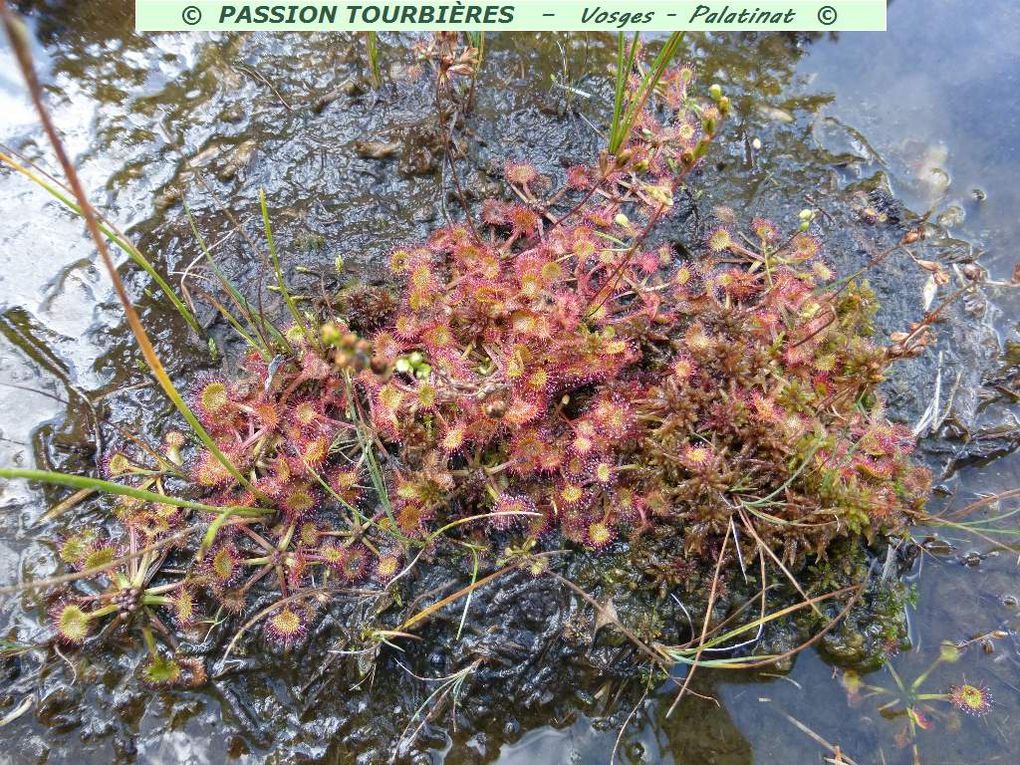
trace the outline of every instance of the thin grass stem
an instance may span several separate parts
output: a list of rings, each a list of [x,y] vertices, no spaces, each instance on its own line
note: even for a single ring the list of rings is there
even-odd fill
[[[270,256],[280,291],[296,324],[309,342],[314,342],[316,338],[312,337],[304,319],[286,285],[281,266],[271,225],[265,193],[264,189],[260,189],[259,194],[260,207]]]

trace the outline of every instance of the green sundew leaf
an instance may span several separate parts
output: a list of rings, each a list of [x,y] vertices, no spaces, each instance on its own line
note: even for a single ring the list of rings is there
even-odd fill
[[[158,687],[165,687],[174,685],[179,682],[183,674],[180,663],[170,658],[157,655],[152,655],[141,668],[142,681],[148,685]]]

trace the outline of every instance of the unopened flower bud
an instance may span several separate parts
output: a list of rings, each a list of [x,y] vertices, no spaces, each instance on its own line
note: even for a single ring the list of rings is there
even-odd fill
[[[709,87],[708,91],[709,95],[713,100],[718,101],[722,98],[723,94],[722,87],[718,83],[714,83]]]
[[[331,322],[326,322],[320,328],[320,338],[325,345],[332,346],[338,345],[342,337],[341,331],[335,323]]]

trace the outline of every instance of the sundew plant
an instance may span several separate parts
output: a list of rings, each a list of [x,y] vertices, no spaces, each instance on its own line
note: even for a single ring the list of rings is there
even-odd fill
[[[248,349],[231,372],[170,381],[105,249],[109,239],[144,264],[145,258],[91,208],[68,161],[68,189],[6,154],[5,162],[40,184],[85,218],[115,282],[146,364],[181,416],[164,433],[132,433],[110,444],[101,475],[72,475],[3,467],[0,476],[73,487],[62,514],[86,503],[94,510],[55,542],[62,571],[21,588],[41,595],[50,640],[62,650],[96,651],[115,634],[138,649],[140,681],[153,686],[195,686],[206,682],[209,666],[183,648],[215,632],[228,637],[226,654],[268,644],[286,661],[338,599],[362,598],[383,604],[359,633],[362,650],[399,649],[423,621],[449,605],[467,612],[472,593],[515,570],[564,579],[558,562],[568,555],[623,556],[660,596],[698,584],[705,607],[704,629],[681,646],[657,642],[658,634],[617,623],[657,671],[675,665],[745,668],[777,660],[754,645],[764,626],[803,610],[820,616],[814,630],[828,630],[862,591],[859,585],[809,596],[802,574],[834,553],[899,536],[922,511],[932,479],[912,456],[913,434],[888,419],[879,387],[896,361],[921,354],[931,341],[935,311],[884,343],[872,337],[876,299],[863,273],[834,274],[810,209],[789,222],[723,214],[702,241],[686,241],[682,252],[662,232],[697,187],[699,171],[732,108],[720,86],[698,87],[693,66],[672,64],[680,36],[669,38],[654,58],[620,35],[614,101],[606,108],[606,147],[589,161],[552,174],[520,160],[505,162],[503,195],[486,199],[424,240],[388,253],[389,284],[347,286],[333,310],[306,310],[289,291],[264,195],[260,201],[265,251],[284,308],[275,323],[221,273],[193,221],[193,232],[222,295],[214,304]],[[417,51],[435,77],[437,108],[448,136],[473,96],[479,49],[440,34]],[[709,614],[727,579],[737,571],[756,582],[755,606],[726,630],[709,629]],[[463,560],[469,573],[454,594],[419,602],[414,589],[416,570],[437,560]],[[47,130],[62,156],[16,25],[5,9],[5,20]],[[766,591],[778,580],[793,596],[767,607]],[[387,610],[415,602],[414,612],[396,617]]]

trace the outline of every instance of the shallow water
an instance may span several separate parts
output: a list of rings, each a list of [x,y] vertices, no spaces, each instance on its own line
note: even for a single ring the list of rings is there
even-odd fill
[[[409,78],[393,38],[382,46],[393,83],[374,92],[344,92],[320,110],[310,105],[360,76],[358,46],[342,36],[133,36],[128,3],[71,4],[31,2],[40,63],[51,86],[54,114],[94,196],[168,270],[181,272],[198,255],[176,196],[183,191],[204,233],[231,274],[254,286],[244,246],[220,206],[231,208],[253,234],[257,231],[255,193],[265,186],[287,258],[329,278],[336,256],[367,279],[380,273],[382,257],[393,245],[421,237],[457,205],[438,172],[428,84]],[[706,194],[699,207],[732,206],[742,216],[764,211],[776,217],[816,204],[833,216],[826,230],[846,266],[866,260],[868,243],[899,236],[892,227],[865,227],[854,218],[852,190],[884,177],[907,219],[927,213],[944,224],[925,255],[948,262],[977,253],[995,281],[1010,278],[1016,256],[1020,107],[1010,95],[1020,84],[1020,12],[1007,0],[993,0],[998,16],[967,14],[961,2],[896,0],[886,35],[697,37],[688,41],[705,83],[718,79],[736,96],[737,113],[698,184]],[[0,330],[0,380],[72,399],[70,407],[36,392],[0,385],[0,461],[88,469],[94,458],[71,384],[95,398],[140,381],[113,296],[78,223],[23,180],[0,173]],[[83,699],[49,682],[26,714],[0,730],[1,761],[182,762],[261,761],[275,745],[285,761],[376,761],[422,697],[398,688],[379,691],[395,705],[386,724],[353,699],[332,698],[346,724],[306,715],[287,671],[247,685],[250,697],[237,703],[225,692],[131,695],[118,686],[94,689]],[[675,689],[667,684],[638,707],[620,742],[622,762],[729,763],[819,762],[826,750],[783,715],[789,715],[860,763],[909,763],[910,751],[897,745],[902,721],[883,718],[872,700],[851,706],[830,665],[807,650],[788,673],[754,677],[701,673],[693,688],[719,702],[689,697],[667,718]],[[991,687],[997,707],[984,719],[942,720],[919,738],[924,763],[1010,762],[1020,743],[1013,721],[1020,710],[1020,614],[1008,595],[1020,596],[1015,558],[973,537],[941,532],[955,547],[922,557],[908,577],[917,589],[917,606],[908,613],[912,648],[892,660],[900,676],[913,678],[930,663],[943,639],[962,640],[1003,629],[990,654],[976,646],[930,680],[933,691],[964,679]],[[945,474],[941,503],[958,508],[977,495],[1020,487],[1015,405],[983,401],[1003,343],[1016,339],[1016,292],[989,286],[987,303],[946,325],[937,353],[905,370],[889,389],[895,412],[916,422],[941,378],[946,425],[924,441],[925,455]],[[598,101],[584,94],[604,92],[609,38],[555,38],[522,35],[494,40],[473,117],[470,189],[493,183],[483,172],[488,163],[527,156],[548,167],[594,152],[599,139],[576,111],[597,121]],[[597,682],[580,677],[573,696],[569,675],[549,684],[560,697],[472,716],[478,728],[430,732],[431,761],[607,763],[628,707],[609,716]],[[39,495],[11,483],[0,488],[0,573],[4,582],[52,572],[52,556],[32,522],[40,513]],[[186,339],[181,322],[133,280],[133,288],[174,374],[214,365],[206,348]],[[31,156],[46,155],[4,48],[0,52],[0,140]],[[890,323],[921,313],[921,277],[893,261],[874,276]],[[111,416],[120,423],[150,423],[168,414],[152,390],[119,393]],[[391,159],[369,159],[361,141],[396,142]],[[111,705],[116,723],[74,711],[77,704]],[[243,725],[244,706],[269,734],[262,741]],[[27,694],[11,677],[16,693],[2,700],[4,715]],[[3,616],[23,628],[29,624],[19,609],[6,609]],[[881,669],[867,680],[886,687],[894,681]]]

